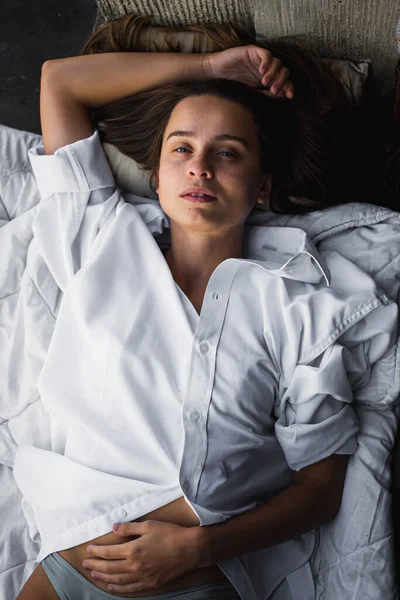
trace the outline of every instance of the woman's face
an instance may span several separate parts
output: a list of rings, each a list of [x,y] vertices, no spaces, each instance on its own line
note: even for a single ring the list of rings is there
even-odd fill
[[[174,108],[164,133],[159,168],[156,173],[157,191],[162,209],[170,218],[181,226],[199,231],[210,231],[218,227],[228,229],[244,224],[259,197],[265,200],[270,184],[270,177],[260,174],[260,158],[256,130],[250,113],[242,106],[232,101],[213,96],[202,95],[184,99]],[[180,196],[188,187],[206,187],[218,199],[214,202],[202,203],[193,203]],[[219,135],[236,136],[244,141],[231,139],[217,140]],[[187,134],[171,135],[176,131],[192,132]]]

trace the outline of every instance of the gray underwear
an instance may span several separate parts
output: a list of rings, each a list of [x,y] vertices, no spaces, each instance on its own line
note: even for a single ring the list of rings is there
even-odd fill
[[[127,598],[108,593],[100,589],[90,582],[75,569],[56,552],[46,557],[41,564],[46,574],[61,600],[126,600]],[[159,594],[143,597],[137,597],[136,600],[240,600],[240,597],[233,585],[229,582],[217,582],[199,585],[167,593]]]

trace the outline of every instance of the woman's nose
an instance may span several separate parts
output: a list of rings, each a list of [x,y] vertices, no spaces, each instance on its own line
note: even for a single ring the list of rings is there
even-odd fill
[[[212,174],[212,167],[209,160],[204,157],[199,157],[193,160],[190,164],[189,169],[190,173],[194,175],[201,176],[207,174],[209,175]]]

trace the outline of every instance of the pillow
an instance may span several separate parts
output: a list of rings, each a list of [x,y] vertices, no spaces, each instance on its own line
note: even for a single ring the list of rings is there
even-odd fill
[[[123,191],[132,193],[139,196],[150,198],[155,200],[159,200],[158,195],[153,192],[150,187],[150,171],[146,170],[140,170],[136,161],[119,151],[117,147],[108,143],[103,143],[103,148],[112,171],[118,188]]]
[[[180,52],[212,52],[216,50],[211,40],[201,32],[186,31],[176,32],[172,31],[168,28],[150,26],[141,28],[137,43],[137,49],[141,51],[172,51],[168,45]],[[136,162],[119,151],[116,146],[104,142],[103,147],[118,187],[123,191],[155,200],[159,200],[158,195],[153,192],[150,187],[150,171],[140,170]],[[365,61],[357,63],[345,60],[322,58],[322,62],[330,63],[334,71],[338,73],[347,91],[350,87],[353,91],[357,106],[362,99],[364,85],[369,72],[369,62]],[[269,204],[267,200],[264,204],[256,204],[256,209],[269,210]]]

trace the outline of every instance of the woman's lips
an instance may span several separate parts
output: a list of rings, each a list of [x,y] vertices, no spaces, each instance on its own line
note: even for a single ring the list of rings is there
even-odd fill
[[[198,202],[202,203],[216,201],[216,198],[213,198],[209,196],[195,197],[188,195],[182,196],[182,197],[192,202]]]

